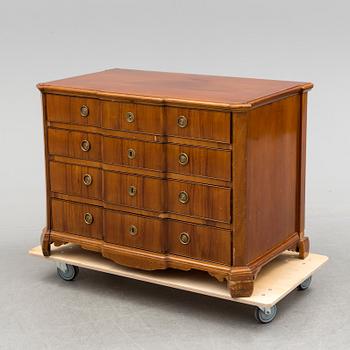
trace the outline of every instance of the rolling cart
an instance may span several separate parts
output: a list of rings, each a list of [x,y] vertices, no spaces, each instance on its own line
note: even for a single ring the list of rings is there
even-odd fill
[[[230,295],[225,283],[221,283],[206,273],[198,271],[182,271],[170,269],[166,270],[148,271],[138,270],[125,267],[103,258],[100,254],[85,250],[76,245],[69,244],[58,247],[52,247],[51,255],[45,259],[56,263],[58,276],[66,281],[73,281],[79,273],[79,267],[103,272],[142,281],[210,296],[231,301],[255,306],[255,318],[262,323],[270,323],[277,315],[277,303],[295,289],[304,290],[310,286],[313,273],[317,270],[329,259],[325,255],[311,254],[304,260],[298,259],[298,254],[289,251],[285,252],[265,266],[258,275],[254,285],[253,295],[249,297],[233,298]],[[40,245],[29,250],[29,255],[44,257]]]

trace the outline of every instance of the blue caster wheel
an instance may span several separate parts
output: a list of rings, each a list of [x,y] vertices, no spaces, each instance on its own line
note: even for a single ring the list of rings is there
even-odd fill
[[[71,265],[67,264],[59,264],[57,267],[57,275],[62,279],[65,281],[73,281],[77,276],[79,272],[79,268],[76,266]]]
[[[301,290],[305,290],[309,288],[311,284],[312,280],[312,276],[309,277],[298,286],[298,289]]]
[[[258,307],[256,308],[255,313],[255,319],[259,322],[265,324],[269,323],[273,321],[277,314],[277,306],[275,305],[268,310],[263,310]]]

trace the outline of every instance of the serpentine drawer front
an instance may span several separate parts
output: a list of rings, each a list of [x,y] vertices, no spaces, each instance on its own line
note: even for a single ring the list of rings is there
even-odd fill
[[[260,268],[286,249],[298,250],[302,259],[308,254],[308,240],[304,232],[305,161],[307,93],[312,87],[310,83],[113,69],[107,71],[40,84],[43,104],[47,187],[47,224],[42,236],[43,255],[50,255],[50,244],[75,243],[97,252],[119,264],[146,270],[173,268],[185,270],[196,269],[206,271],[221,281],[226,278],[232,297],[248,296],[252,294],[255,278]]]

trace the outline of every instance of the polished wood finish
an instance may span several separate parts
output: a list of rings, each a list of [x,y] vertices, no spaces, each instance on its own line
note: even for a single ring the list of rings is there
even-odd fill
[[[99,100],[91,98],[86,98],[63,96],[52,94],[47,94],[47,120],[49,121],[66,123],[82,125],[97,126],[101,126],[100,113],[100,104]],[[83,105],[88,107],[88,116],[84,118],[81,114],[80,109]]]
[[[103,137],[103,159],[105,163],[146,169],[160,171],[165,171],[166,155],[164,149],[164,144],[152,142],[145,142],[133,140],[108,137]],[[133,151],[134,152],[133,156],[128,153]]]
[[[160,135],[164,134],[164,115],[163,108],[156,106],[151,106],[146,104],[130,103],[126,103],[111,101],[102,101],[101,104],[103,118],[102,121],[102,127],[107,129],[143,133],[148,133],[156,135]],[[127,113],[133,113],[134,119],[132,120],[128,120]]]
[[[105,231],[104,240],[109,243],[125,246],[143,249],[160,253],[165,251],[166,243],[166,222],[162,220],[133,215],[127,215],[111,210],[105,210]]]
[[[102,239],[103,215],[102,209],[99,207],[83,204],[79,204],[53,199],[52,202],[52,229],[58,231],[71,233],[97,239]],[[84,220],[84,215],[88,213],[92,214],[92,224],[87,224]]]
[[[199,217],[229,223],[231,222],[231,207],[230,203],[231,197],[231,190],[227,188],[223,188],[211,186],[194,184],[185,182],[169,180],[167,183],[167,197],[168,211],[185,215]],[[185,191],[188,195],[188,203],[181,203],[179,199],[180,192]]]
[[[166,110],[166,116],[167,134],[171,136],[204,140],[211,140],[226,143],[231,143],[231,131],[230,127],[231,123],[230,112],[224,112],[186,108],[168,107]],[[181,127],[178,125],[178,121],[181,116],[185,117],[187,121],[187,125],[185,127]]]
[[[173,268],[184,270],[197,269],[205,271],[219,280],[227,279],[232,297],[252,295],[254,280],[263,266],[287,249],[298,250],[300,258],[305,258],[309,250],[309,241],[304,232],[305,162],[307,93],[313,84],[253,79],[190,75],[116,69],[39,85],[43,98],[47,191],[47,227],[42,234],[42,247],[44,255],[50,255],[50,244],[76,243],[86,249],[95,251],[119,264],[146,270]]]
[[[245,237],[246,251],[244,263],[251,261],[261,255],[271,247],[275,246],[297,231],[296,222],[297,153],[298,127],[300,120],[300,95],[295,95],[251,111],[247,117],[247,198],[247,229]]]
[[[104,198],[106,202],[131,207],[133,207],[156,211],[162,211],[164,207],[164,185],[163,181],[155,178],[122,174],[107,171],[103,173],[104,191]],[[134,193],[129,194],[130,188],[134,188]]]
[[[169,144],[166,149],[167,153],[167,171],[170,172],[181,174],[209,177],[227,181],[231,180],[231,151],[218,150],[201,147],[196,147],[180,145]],[[187,156],[188,160],[187,164],[182,164],[180,159],[181,155]]]
[[[52,192],[54,192],[87,198],[98,199],[102,199],[102,175],[101,170],[93,167],[81,166],[57,162],[50,162],[50,188]],[[91,182],[86,181],[90,176]]]
[[[155,72],[124,69],[111,69],[105,71],[39,84],[39,89],[44,92],[54,91],[62,93],[85,94],[102,97],[115,97],[127,99],[134,99],[156,103],[193,103],[204,106],[225,108],[248,108],[259,103],[312,88],[312,84],[296,82],[217,76],[174,73]]]
[[[227,230],[216,229],[208,226],[200,225],[194,225],[182,222],[170,220],[168,227],[168,250],[170,254],[184,256],[201,260],[207,260],[226,265],[231,265],[231,232]],[[184,244],[181,240],[181,234],[187,233],[189,238],[189,244]]]
[[[91,133],[87,133],[56,129],[48,128],[48,148],[49,154],[56,155],[65,156],[80,159],[92,161],[101,161],[102,157],[101,152],[101,136]],[[90,148],[86,151],[82,151],[82,142],[89,141]]]

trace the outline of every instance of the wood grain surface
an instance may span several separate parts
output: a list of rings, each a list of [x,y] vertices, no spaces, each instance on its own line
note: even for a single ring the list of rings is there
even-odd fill
[[[187,270],[194,268],[206,271],[219,280],[227,279],[232,297],[247,296],[253,294],[254,280],[262,267],[287,249],[298,250],[300,258],[306,258],[309,250],[309,240],[304,234],[305,208],[305,173],[307,92],[313,84],[282,81],[115,69],[38,85],[43,97],[47,193],[47,226],[42,235],[42,250],[47,257],[50,253],[50,243],[61,244],[67,242],[79,243],[83,248],[96,251],[117,263],[146,270],[172,268]]]
[[[97,95],[102,92],[112,96],[118,94],[125,98],[144,97],[152,97],[154,101],[161,103],[165,101],[199,101],[203,103],[215,103],[231,105],[241,105],[254,103],[256,101],[267,99],[271,96],[275,97],[286,92],[290,93],[303,91],[301,90],[313,87],[311,83],[244,78],[203,75],[159,72],[154,72],[138,70],[122,69],[112,69],[104,71],[40,84],[37,87],[43,91],[52,91],[89,92]]]

